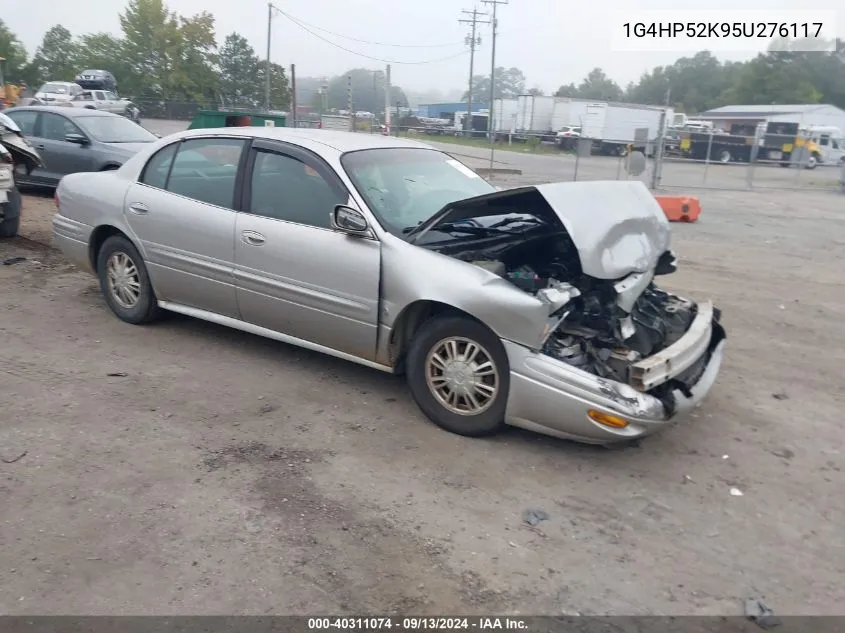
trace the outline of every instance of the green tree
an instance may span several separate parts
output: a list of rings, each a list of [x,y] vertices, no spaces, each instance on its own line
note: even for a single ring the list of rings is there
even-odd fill
[[[533,87],[527,91],[527,94],[534,96],[544,96],[544,91],[541,89],[537,87]]]
[[[105,69],[113,73],[118,83],[118,90],[122,95],[130,84],[129,78],[132,74],[132,70],[125,58],[123,41],[107,33],[92,33],[80,36],[76,41],[77,57],[77,72],[89,69]]]
[[[179,17],[178,35],[174,39],[173,57],[171,63],[173,70],[168,80],[171,93],[192,101],[202,101],[213,100],[219,91],[220,79],[213,15],[207,12],[203,12],[190,18]]]
[[[38,48],[32,61],[32,65],[39,78],[39,82],[48,81],[72,81],[79,71],[78,66],[78,47],[70,31],[61,25],[54,25],[45,34],[41,44]]]
[[[259,76],[259,66],[260,62],[253,48],[245,37],[233,32],[226,37],[219,53],[220,77],[220,92],[224,102],[230,105],[236,105],[255,106],[261,103],[261,97],[263,88]]]
[[[174,97],[173,83],[170,77],[174,65],[173,60],[180,34],[177,16],[169,10],[162,0],[129,0],[126,10],[120,16],[120,22],[124,37],[123,53],[132,73],[126,82],[131,93],[144,97],[155,97],[166,99]]]
[[[494,98],[512,98],[526,93],[525,85],[526,79],[522,71],[514,67],[507,69],[503,67],[496,67],[496,84],[494,94]],[[472,86],[473,101],[477,103],[487,103],[490,98],[490,75],[483,76],[479,75],[473,77]],[[469,95],[468,91],[463,93],[462,99],[466,100]]]
[[[577,89],[579,98],[612,101],[620,101],[623,97],[623,91],[616,82],[607,77],[603,70],[599,68],[595,68],[588,73]]]
[[[352,106],[354,111],[367,111],[376,114],[384,111],[385,99],[385,73],[380,70],[375,71],[362,68],[350,70],[342,75],[335,77],[328,82],[328,93],[327,97],[328,107],[343,110],[347,109],[347,77],[351,77],[352,97]],[[402,107],[407,107],[407,98],[399,86],[391,85],[390,102],[392,108],[398,103]]]
[[[284,67],[275,63],[271,63],[271,69],[270,78],[271,82],[270,93],[270,109],[275,110],[289,110],[291,105],[291,95],[288,78]],[[256,75],[260,83],[261,89],[261,97],[260,101],[263,106],[264,100],[266,69],[266,63],[261,63],[258,67]]]
[[[28,57],[26,49],[14,33],[9,30],[4,21],[0,17],[0,57],[6,61],[0,61],[0,68],[6,81],[11,83],[25,81],[35,85],[37,78],[32,75],[32,69],[28,67]]]
[[[724,100],[734,103],[757,105],[809,103],[819,103],[822,95],[807,75],[805,68],[789,54],[770,53],[759,55],[743,67],[737,82],[725,92]]]

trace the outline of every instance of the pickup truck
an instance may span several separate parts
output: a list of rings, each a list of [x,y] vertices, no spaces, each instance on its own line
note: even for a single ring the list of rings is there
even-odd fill
[[[100,110],[125,116],[136,123],[140,123],[140,111],[137,106],[128,100],[117,96],[113,92],[104,90],[85,90],[79,95],[70,101],[72,106]]]

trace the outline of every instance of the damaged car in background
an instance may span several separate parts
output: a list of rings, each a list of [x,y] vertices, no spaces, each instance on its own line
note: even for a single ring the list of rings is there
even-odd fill
[[[190,315],[404,376],[421,411],[442,428],[470,437],[490,434],[508,424],[582,442],[608,444],[646,436],[679,419],[703,399],[716,381],[726,339],[719,312],[709,301],[697,302],[661,290],[655,280],[676,271],[669,224],[659,204],[642,183],[633,181],[568,182],[499,190],[449,154],[417,141],[328,130],[249,127],[187,130],[150,144],[114,172],[68,174],[56,191],[58,212],[53,221],[54,243],[75,263],[97,274],[107,304],[118,317],[134,325],[152,321],[164,310]]]
[[[18,232],[22,207],[22,200],[21,195],[16,185],[16,174],[29,174],[33,170],[42,165],[42,160],[40,155],[24,136],[15,122],[3,113],[0,113],[0,237],[15,237]]]

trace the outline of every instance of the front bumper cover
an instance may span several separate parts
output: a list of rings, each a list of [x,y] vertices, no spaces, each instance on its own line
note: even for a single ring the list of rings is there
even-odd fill
[[[699,325],[666,350],[658,364],[662,369],[651,374],[658,385],[651,394],[629,385],[601,378],[545,355],[508,341],[503,341],[510,363],[511,383],[506,418],[508,424],[559,437],[597,444],[608,444],[647,436],[675,422],[697,406],[708,394],[715,382],[721,366],[726,335],[718,321],[720,313],[708,303],[701,305],[696,321]],[[587,416],[591,409],[622,417],[630,423],[625,428],[613,428],[602,425]]]

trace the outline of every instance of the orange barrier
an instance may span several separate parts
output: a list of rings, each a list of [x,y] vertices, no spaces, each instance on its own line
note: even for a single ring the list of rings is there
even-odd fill
[[[701,206],[699,198],[695,197],[685,196],[660,195],[655,197],[670,222],[697,222],[701,213]]]

